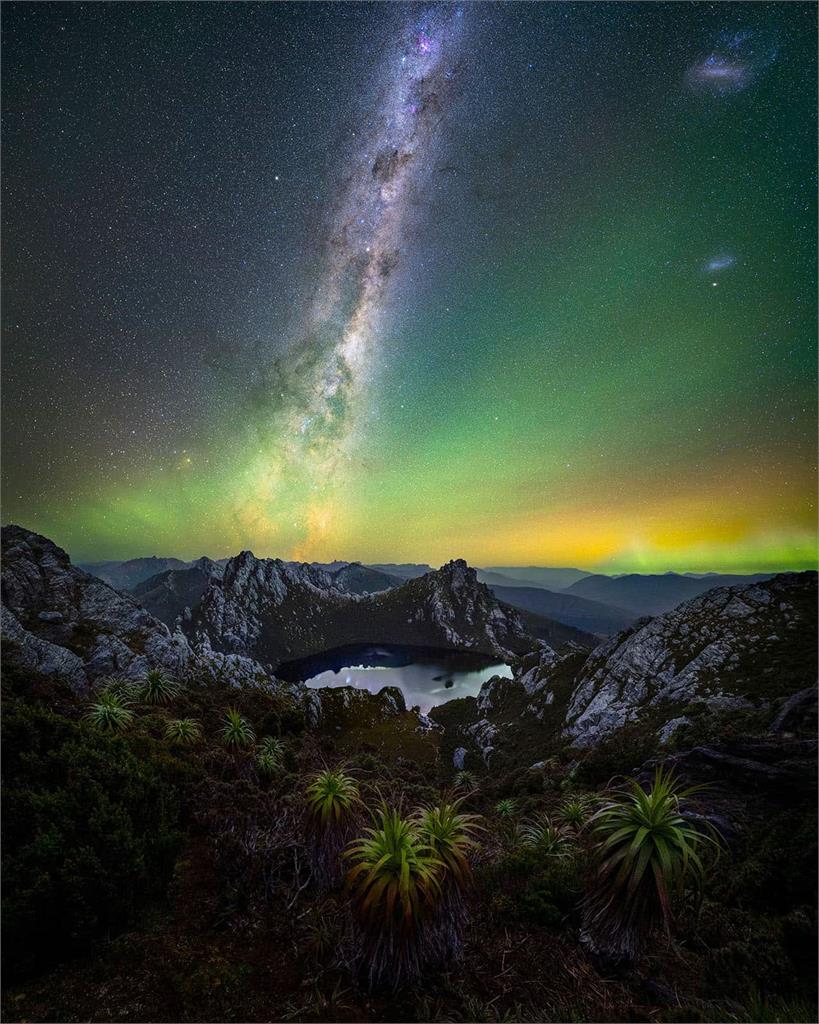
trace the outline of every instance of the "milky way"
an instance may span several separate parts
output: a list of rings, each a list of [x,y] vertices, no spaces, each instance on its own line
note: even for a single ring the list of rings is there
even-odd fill
[[[443,7],[408,24],[394,52],[385,56],[379,95],[369,129],[356,134],[358,152],[352,156],[327,248],[326,265],[304,324],[303,337],[290,354],[277,361],[270,376],[269,395],[274,435],[257,463],[255,489],[240,512],[245,525],[258,530],[275,518],[276,502],[282,489],[302,488],[304,538],[295,553],[315,551],[330,528],[348,462],[354,457],[377,346],[389,313],[390,281],[408,244],[407,214],[409,205],[419,200],[436,155],[437,134],[455,81],[463,12],[455,7]]]

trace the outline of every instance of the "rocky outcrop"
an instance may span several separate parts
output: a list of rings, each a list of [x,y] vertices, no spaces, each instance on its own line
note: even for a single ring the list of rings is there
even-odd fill
[[[567,710],[565,734],[576,747],[590,746],[641,716],[647,709],[668,707],[668,719],[678,717],[673,710],[697,703],[711,710],[727,711],[764,707],[816,680],[815,634],[816,626],[816,573],[784,574],[757,584],[712,590],[659,617],[643,621],[594,650],[580,672]]]
[[[212,651],[206,644],[195,648],[181,632],[172,632],[128,594],[121,593],[98,578],[72,565],[67,553],[45,538],[18,526],[7,526],[2,529],[3,570],[2,589],[4,656],[11,665],[68,683],[78,693],[86,692],[98,679],[113,675],[139,679],[149,668],[159,667],[178,678],[221,679],[237,684],[274,685],[274,680],[253,660]]]

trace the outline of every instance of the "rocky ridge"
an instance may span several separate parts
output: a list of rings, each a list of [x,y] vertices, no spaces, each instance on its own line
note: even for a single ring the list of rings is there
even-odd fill
[[[134,597],[116,590],[102,580],[72,565],[66,552],[46,538],[12,524],[2,529],[2,606],[4,657],[9,664],[66,682],[78,693],[86,692],[100,679],[114,675],[138,679],[150,668],[162,668],[180,678],[195,677],[202,680],[225,678],[237,685],[277,685],[270,675],[252,659],[196,647],[179,630],[174,632],[143,608]]]

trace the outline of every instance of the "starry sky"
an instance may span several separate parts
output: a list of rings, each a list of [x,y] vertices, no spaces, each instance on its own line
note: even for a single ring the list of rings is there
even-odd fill
[[[809,567],[816,561],[816,6],[802,3],[9,4],[3,17],[3,517],[52,537],[78,560],[160,555],[220,557],[243,549],[283,558],[571,565],[608,571],[754,571]]]

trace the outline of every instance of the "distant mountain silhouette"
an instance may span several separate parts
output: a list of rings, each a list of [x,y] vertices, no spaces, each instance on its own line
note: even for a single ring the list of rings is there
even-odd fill
[[[700,577],[671,573],[654,575],[631,574],[615,577],[600,575],[589,575],[566,588],[565,593],[611,605],[634,612],[637,616],[662,614],[680,604],[716,587],[743,585],[771,579],[775,574],[732,575],[715,573]]]
[[[489,566],[484,571],[498,573],[516,580],[523,581],[523,585],[539,587],[557,591],[566,589],[579,580],[590,575],[590,572],[572,568],[557,568],[530,566],[523,567],[507,566]]]
[[[549,618],[589,633],[601,635],[610,635],[626,628],[632,624],[637,616],[630,611],[566,593],[556,593],[543,588],[498,586],[490,584],[490,588],[500,600],[516,608]]]

